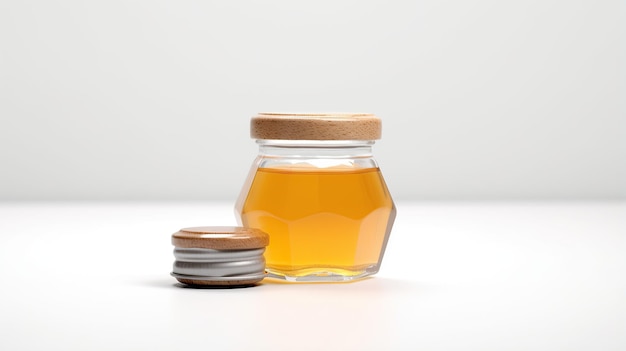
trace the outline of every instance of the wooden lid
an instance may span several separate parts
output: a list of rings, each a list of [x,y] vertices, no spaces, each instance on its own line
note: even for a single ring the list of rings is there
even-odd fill
[[[267,246],[269,242],[269,235],[259,229],[240,227],[227,227],[207,226],[205,227],[200,227],[184,228],[172,235],[172,244],[177,247],[184,248],[201,248],[221,250],[235,250],[254,249]]]
[[[381,138],[382,123],[380,119],[373,114],[357,113],[321,113],[317,114],[309,113],[260,113],[251,119],[250,136],[255,139],[296,140],[376,140]]]

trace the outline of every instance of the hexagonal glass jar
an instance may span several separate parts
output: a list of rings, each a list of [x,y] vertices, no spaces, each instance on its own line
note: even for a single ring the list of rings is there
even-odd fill
[[[270,243],[265,252],[266,268],[270,277],[291,281],[347,281],[363,278],[378,272],[396,214],[396,208],[372,153],[372,146],[381,133],[381,120],[371,114],[260,114],[251,120],[251,136],[257,140],[259,152],[238,200],[235,212],[241,225],[261,229],[270,235]]]

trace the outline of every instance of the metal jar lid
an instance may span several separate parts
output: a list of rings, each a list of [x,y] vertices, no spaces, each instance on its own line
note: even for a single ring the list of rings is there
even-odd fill
[[[265,261],[263,254],[269,242],[269,235],[257,229],[241,227],[220,227],[208,226],[202,227],[183,228],[172,235],[172,243],[175,247],[174,252],[175,259],[172,275],[181,283],[194,286],[246,286],[253,285],[261,281],[265,276]]]

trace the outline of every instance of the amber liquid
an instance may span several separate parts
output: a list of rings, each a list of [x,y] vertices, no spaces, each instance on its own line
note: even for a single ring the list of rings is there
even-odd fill
[[[270,243],[265,252],[268,271],[276,275],[290,277],[336,275],[346,277],[372,274],[377,271],[390,229],[389,223],[395,215],[395,208],[384,181],[378,168],[352,170],[330,169],[326,170],[312,169],[287,169],[259,168],[256,173],[241,212],[243,225],[262,229],[270,234]]]

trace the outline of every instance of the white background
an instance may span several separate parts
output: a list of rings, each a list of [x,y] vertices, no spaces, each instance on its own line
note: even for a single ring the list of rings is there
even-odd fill
[[[0,1],[0,200],[235,200],[257,149],[248,136],[249,117],[260,111],[357,111],[377,113],[384,121],[383,139],[374,148],[394,198],[401,200],[566,199],[613,199],[626,197],[626,130],[624,102],[624,14],[620,1],[365,1]]]
[[[626,350],[626,203],[606,200],[626,199],[626,8],[623,1],[460,1],[132,1],[0,1],[0,350],[216,349],[221,350]],[[169,274],[174,259],[169,235],[184,226],[234,224],[232,207],[257,150],[248,133],[249,117],[260,111],[359,111],[375,113],[383,119],[383,138],[374,149],[399,211],[380,272],[373,278],[351,284],[281,284],[267,280],[250,289],[181,289]]]

